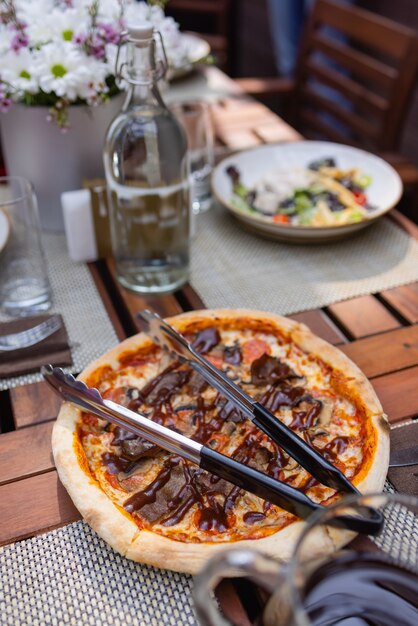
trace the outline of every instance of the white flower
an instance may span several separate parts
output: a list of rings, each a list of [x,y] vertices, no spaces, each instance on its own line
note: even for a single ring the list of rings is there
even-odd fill
[[[144,2],[136,2],[132,3],[125,7],[124,15],[124,19],[125,23],[134,22],[138,22],[151,21],[150,14],[150,7]]]
[[[55,5],[55,0],[14,0],[14,6],[15,6],[18,19],[28,24],[31,20],[39,18],[39,16],[45,16],[50,14]]]
[[[73,102],[80,98],[84,99],[91,98],[99,91],[104,89],[104,82],[107,72],[105,64],[85,55],[71,44],[64,42],[51,43],[42,47],[37,56],[35,66],[41,88],[48,93],[54,92],[59,97],[63,97]]]
[[[115,21],[120,17],[121,11],[121,7],[137,0],[100,0],[98,8],[98,21],[105,21],[110,22]],[[80,14],[88,11],[92,4],[92,0],[72,0],[72,7],[77,10]]]
[[[34,58],[30,51],[25,47],[16,52],[11,50],[3,56],[0,74],[1,79],[12,85],[15,90],[19,92],[28,92],[32,94],[37,93],[39,89],[39,83],[34,66]]]
[[[109,23],[116,23],[121,15],[121,3],[117,0],[100,0],[99,7],[98,21],[108,22]]]
[[[11,44],[12,40],[15,35],[15,32],[0,23],[0,55],[2,58],[4,54],[11,50]],[[3,61],[4,60],[0,59],[0,68],[4,67]]]
[[[162,35],[170,68],[187,65],[188,51],[178,25],[171,17],[166,17],[161,7],[149,6],[145,1],[127,0],[99,0],[97,4],[90,0],[11,0],[15,8],[18,24],[17,28],[6,16],[0,24],[0,89],[9,97],[11,93],[16,101],[25,100],[25,95],[31,94],[30,102],[34,105],[45,105],[45,93],[50,95],[48,102],[51,114],[61,128],[68,125],[67,107],[74,102],[82,102],[92,106],[101,102],[109,91],[106,81],[111,85],[115,74],[116,43],[124,26],[129,21],[149,21]],[[126,57],[126,45],[121,48],[121,63]],[[161,58],[161,49],[158,45],[157,57]],[[92,11],[94,7],[98,9],[95,16]],[[110,86],[112,95],[115,90]],[[126,87],[122,82],[119,87]]]
[[[51,41],[67,41],[71,42],[74,36],[80,33],[86,33],[88,29],[88,16],[87,11],[80,12],[75,9],[71,8],[64,10],[56,8],[48,15],[39,16],[30,23],[26,29],[31,42],[44,44]]]
[[[30,40],[31,45],[37,45],[40,43],[44,43],[49,40],[51,34],[48,25],[45,21],[54,8],[54,0],[14,0],[14,4],[16,8],[16,14],[19,21],[26,25],[26,30]]]
[[[179,67],[187,63],[188,51],[180,31],[179,24],[171,17],[166,17],[163,10],[157,6],[151,6],[144,2],[135,2],[126,7],[124,18],[124,23],[147,21],[153,24],[155,31],[160,31],[166,53],[168,62],[170,67]]]

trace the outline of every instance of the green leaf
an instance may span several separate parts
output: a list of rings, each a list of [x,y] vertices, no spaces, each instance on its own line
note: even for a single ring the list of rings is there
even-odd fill
[[[249,192],[248,188],[243,185],[244,184],[238,183],[236,184],[235,184],[233,188],[233,192],[238,196],[244,199],[246,199],[247,196]]]
[[[231,199],[231,204],[236,208],[245,213],[254,214],[258,213],[244,200],[244,199],[238,196],[233,196]]]

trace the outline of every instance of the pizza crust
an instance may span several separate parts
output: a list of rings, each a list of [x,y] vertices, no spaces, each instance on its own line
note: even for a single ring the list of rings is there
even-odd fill
[[[112,502],[103,491],[88,469],[87,459],[76,434],[76,426],[82,413],[78,408],[67,402],[62,406],[53,430],[52,445],[55,462],[60,479],[83,517],[96,532],[119,553],[133,560],[155,566],[188,573],[196,573],[213,554],[229,546],[256,549],[284,562],[290,557],[298,537],[306,525],[301,521],[294,522],[274,534],[258,539],[211,543],[188,543],[177,541],[138,527],[128,513]],[[341,370],[351,378],[349,384],[354,396],[360,400],[375,437],[375,446],[369,470],[356,485],[363,492],[377,492],[383,488],[389,461],[389,428],[380,403],[371,385],[359,368],[337,349],[314,335],[305,325],[281,316],[262,312],[242,309],[233,310],[207,310],[185,313],[167,320],[181,332],[193,325],[197,329],[211,321],[240,318],[257,321],[270,322],[277,329],[286,334],[303,349],[313,353],[335,369]],[[98,368],[110,366],[114,369],[118,367],[118,358],[123,354],[152,343],[148,337],[141,333],[124,341],[89,365],[77,378],[87,381]],[[317,555],[332,551],[335,545],[328,534],[318,530],[312,549],[317,551]]]

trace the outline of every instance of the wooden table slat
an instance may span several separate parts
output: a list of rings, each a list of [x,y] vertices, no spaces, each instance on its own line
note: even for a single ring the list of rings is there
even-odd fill
[[[289,127],[284,127],[282,123],[268,121],[268,122],[263,121],[254,127],[254,133],[265,143],[285,142],[301,140],[303,138]]]
[[[148,308],[153,310],[164,317],[178,314],[182,312],[182,308],[173,294],[167,294],[163,296],[142,296],[129,291],[121,286],[116,279],[116,274],[115,265],[112,259],[108,259],[106,262],[113,281],[113,286],[131,318],[132,324],[139,330],[135,317],[138,311]]]
[[[402,315],[407,320],[412,323],[418,323],[418,282],[413,283],[381,292],[381,297]]]
[[[337,320],[340,325],[344,327],[351,336],[356,339],[394,329],[400,327],[400,322],[375,298],[371,295],[364,296],[355,298],[328,306],[327,309],[333,316]]]
[[[82,518],[60,482],[56,470],[15,482],[10,483],[0,486],[0,545],[30,537]]]
[[[352,343],[340,346],[340,349],[360,367],[367,377],[371,378],[397,371],[406,368],[418,365],[418,326],[412,326],[388,332],[358,340]]]
[[[50,420],[55,419],[59,411],[61,405],[61,401],[58,397],[48,386],[44,381],[17,387],[10,390],[10,397],[14,419],[16,429],[43,422]]]
[[[189,283],[186,283],[176,295],[177,299],[181,298],[187,306],[189,308],[192,310],[197,310],[206,308],[204,302],[200,296]]]
[[[347,338],[326,314],[320,310],[312,310],[288,316],[291,318],[299,322],[306,324],[311,330],[314,333],[323,339],[334,345],[337,345],[348,342]]]
[[[243,606],[239,597],[236,592],[232,580],[224,579],[218,586],[215,591],[216,597],[222,608],[223,615],[233,624],[241,626],[253,626]]]
[[[414,367],[397,372],[375,378],[372,382],[374,388],[391,423],[401,421],[418,416],[418,367]]]
[[[97,263],[88,263],[88,267],[92,276],[108,315],[111,321],[117,336],[120,341],[126,338],[126,333],[120,320],[117,311],[106,286],[99,271]]]
[[[252,129],[229,129],[227,126],[222,129],[218,128],[217,135],[220,140],[234,150],[242,150],[260,145],[261,141],[253,131]]]
[[[3,434],[0,438],[0,485],[41,473],[52,470],[54,466],[51,448],[51,435],[54,422],[47,422],[37,425]]]

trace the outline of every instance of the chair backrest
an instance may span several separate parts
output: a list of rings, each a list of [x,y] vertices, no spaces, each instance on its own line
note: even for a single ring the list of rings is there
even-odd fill
[[[396,147],[414,86],[418,68],[418,35],[415,31],[365,10],[333,0],[317,0],[308,23],[301,46],[296,78],[295,111],[299,129],[309,138],[324,138],[343,143],[349,143],[376,151],[391,150]]]
[[[166,12],[180,22],[182,30],[191,30],[200,33],[208,42],[218,65],[227,70],[228,64],[230,29],[230,22],[231,0],[170,0],[167,5]]]

